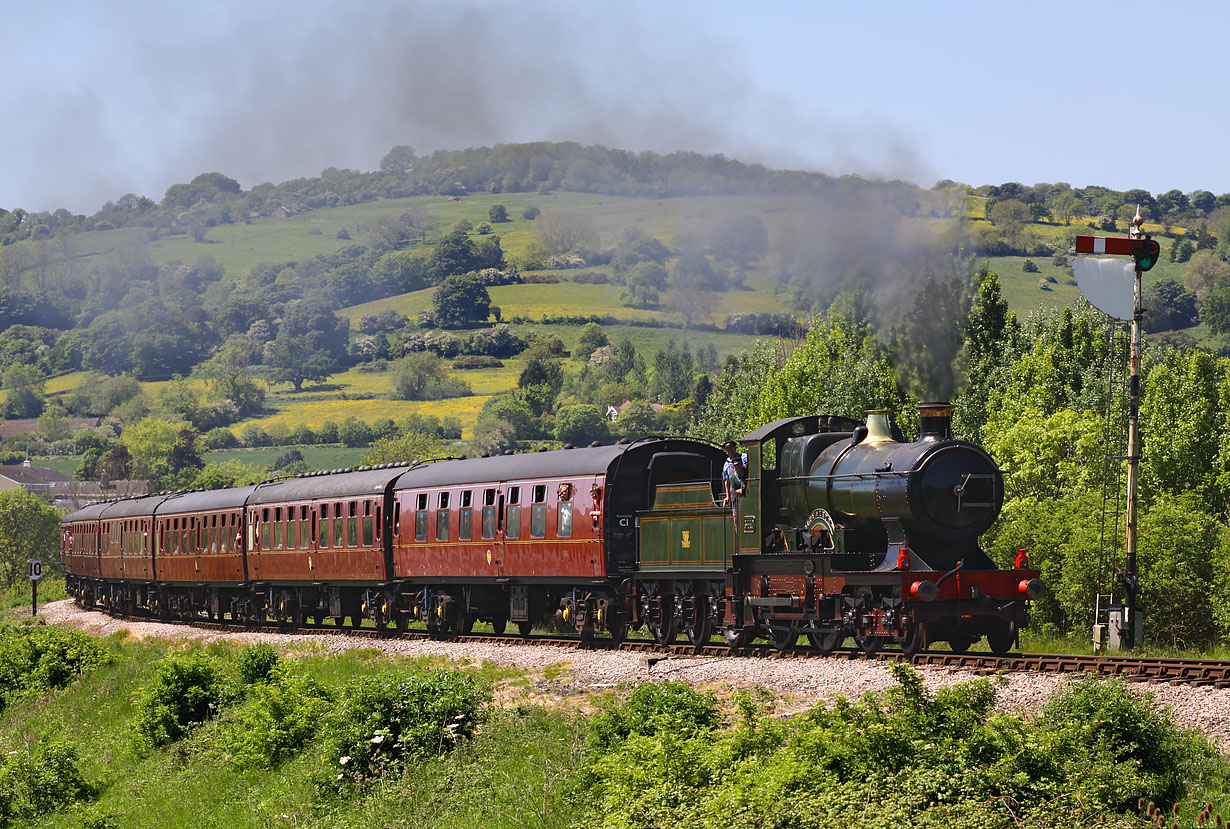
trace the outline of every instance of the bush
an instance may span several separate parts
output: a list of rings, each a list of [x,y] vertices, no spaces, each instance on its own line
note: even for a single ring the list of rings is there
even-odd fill
[[[281,659],[276,647],[268,643],[260,643],[246,648],[241,652],[237,662],[237,669],[240,681],[245,685],[250,685],[266,681],[269,677],[271,672]]]
[[[233,433],[229,429],[222,427],[218,427],[208,431],[202,438],[203,445],[210,450],[235,448],[239,446],[239,441]]]
[[[95,787],[87,783],[79,767],[75,749],[67,742],[55,741],[36,745],[31,750],[10,752],[0,769],[0,825],[7,826],[16,821],[28,821],[63,809],[77,801],[92,798],[96,793]]]
[[[260,426],[254,423],[249,423],[241,429],[240,439],[244,447],[260,447],[272,445],[272,441],[268,433]]]
[[[109,658],[107,652],[97,639],[82,632],[40,624],[8,625],[0,626],[0,710],[10,700],[20,694],[28,692],[39,693],[67,686],[78,677],[107,662]]]
[[[648,736],[663,731],[689,736],[716,728],[720,721],[720,712],[717,698],[711,693],[697,691],[683,681],[668,681],[659,683],[644,683],[631,692],[621,705],[598,716],[592,723],[591,742],[597,748],[610,748],[634,735]]]
[[[556,284],[560,281],[558,277],[549,273],[528,273],[524,275],[523,280],[526,284]]]
[[[136,732],[155,746],[161,746],[179,739],[192,727],[201,723],[218,712],[224,701],[222,673],[217,660],[199,652],[169,656],[154,667],[150,681],[138,692]]]
[[[572,281],[579,284],[608,284],[610,280],[608,275],[600,271],[583,271],[572,276]]]
[[[504,366],[503,362],[497,358],[483,355],[469,355],[454,361],[451,366],[455,369],[469,369],[500,368]]]
[[[339,781],[360,784],[399,770],[410,760],[447,753],[461,740],[472,735],[479,720],[482,704],[490,697],[470,675],[455,671],[440,670],[425,674],[387,673],[366,679],[344,699],[329,728],[332,735],[329,751]]]
[[[1022,264],[1022,271],[1028,273],[1038,273],[1039,269],[1036,263],[1031,259],[1025,259]]]
[[[264,681],[251,688],[249,698],[233,712],[221,729],[219,744],[226,757],[241,770],[268,768],[291,756],[315,735],[330,705],[331,697],[325,689],[313,680],[288,667],[287,663],[272,665]]]
[[[541,211],[536,205],[527,205],[522,212],[522,217],[527,220],[535,220]]]
[[[338,428],[338,437],[343,444],[348,447],[365,447],[371,445],[374,436],[371,427],[366,423],[352,416],[345,419]]]

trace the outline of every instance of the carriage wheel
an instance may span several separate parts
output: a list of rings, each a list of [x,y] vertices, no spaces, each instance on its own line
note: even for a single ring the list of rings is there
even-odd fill
[[[517,623],[518,631],[521,637],[527,639],[530,637],[533,629],[533,621],[522,621]]]
[[[986,635],[989,647],[994,655],[1002,656],[1009,652],[1017,639],[1017,628],[1015,623],[999,621],[993,622]]]
[[[867,655],[872,655],[878,652],[884,643],[886,637],[874,635],[861,635],[855,637],[855,645]]]
[[[674,615],[674,603],[667,597],[662,597],[659,610],[648,622],[648,627],[656,642],[662,645],[671,645],[677,637],[678,618]]]
[[[794,647],[800,634],[798,629],[791,624],[784,628],[780,627],[770,627],[769,638],[770,643],[775,650],[779,651],[785,651]]]
[[[712,619],[709,609],[709,602],[706,596],[694,596],[692,603],[692,608],[690,612],[685,611],[684,626],[684,631],[688,639],[698,650],[708,643],[712,633]]]
[[[844,631],[813,630],[807,632],[808,639],[813,647],[823,654],[831,654],[838,648],[845,639]]]
[[[926,648],[928,644],[925,625],[921,623],[911,623],[905,632],[900,634],[895,634],[893,638],[905,655],[912,655]]]

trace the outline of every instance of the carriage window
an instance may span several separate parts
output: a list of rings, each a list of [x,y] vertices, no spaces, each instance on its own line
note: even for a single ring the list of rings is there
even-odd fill
[[[473,539],[472,528],[472,507],[465,506],[459,510],[459,518],[458,541],[469,541]]]
[[[485,506],[482,508],[481,529],[481,534],[483,539],[493,539],[495,535],[496,515],[496,506]]]
[[[345,531],[345,520],[342,516],[342,505],[339,503],[334,505],[333,538],[333,548],[341,548],[345,546],[345,541],[344,537]]]
[[[506,537],[515,539],[520,537],[521,516],[521,507],[516,505],[510,505],[507,509],[507,514]]]
[[[532,497],[533,503],[545,503],[546,485],[535,485],[533,488],[533,492]]]
[[[427,518],[428,514],[426,510],[422,509],[415,512],[415,541],[424,542],[427,540]]]
[[[488,488],[484,490],[484,497],[483,502],[484,506],[493,506],[496,502],[496,490],[493,488]]]
[[[545,537],[547,505],[542,503],[536,503],[531,506],[531,522],[530,535],[534,538],[541,538]]]
[[[267,507],[263,512],[260,527],[260,549],[267,550],[271,549],[271,529],[269,521],[270,517],[270,511]]]
[[[508,491],[508,503],[513,504],[520,504],[520,486],[515,487],[510,487]]]
[[[363,546],[372,546],[374,542],[374,532],[373,519],[371,515],[364,515],[362,523],[363,533],[362,542]]]
[[[349,509],[348,532],[348,546],[358,546],[359,540],[359,535],[358,530],[359,524],[357,516],[357,506],[356,502],[349,502]]]
[[[435,537],[437,541],[449,541],[450,512],[446,509],[438,509],[436,515],[436,526]]]
[[[472,506],[472,490],[466,490],[461,493],[461,501],[460,506],[464,508]]]
[[[297,542],[297,530],[298,524],[293,519],[293,509],[289,512],[290,518],[286,526],[286,530],[285,545],[286,549],[296,549],[298,545]]]
[[[232,515],[223,515],[220,520],[219,541],[219,549],[221,553],[229,553],[232,533],[231,527],[232,521]]]
[[[393,524],[393,530],[394,538],[398,537],[400,530],[400,501],[395,501],[395,510]]]
[[[449,506],[449,492],[440,492],[438,495],[438,509],[447,509]]]
[[[299,549],[310,549],[311,545],[310,514],[308,505],[304,505],[300,507],[299,534]]]
[[[274,511],[273,540],[273,549],[278,550],[283,549],[283,537],[284,527],[282,521],[282,508],[278,507]]]
[[[562,501],[558,504],[557,527],[557,537],[572,537],[572,501]]]
[[[428,497],[426,493],[418,493],[416,500],[416,509],[421,510],[427,509],[427,499]]]

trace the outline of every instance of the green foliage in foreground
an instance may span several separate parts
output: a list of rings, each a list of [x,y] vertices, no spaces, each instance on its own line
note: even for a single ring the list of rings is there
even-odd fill
[[[1091,679],[1066,682],[1034,719],[994,712],[996,680],[978,680],[927,693],[917,672],[897,666],[897,687],[853,701],[840,699],[788,719],[771,716],[768,693],[737,692],[731,702],[675,682],[642,684],[592,718],[580,715],[590,699],[571,709],[525,704],[492,706],[492,681],[508,674],[492,668],[456,670],[438,661],[390,659],[373,650],[328,656],[219,644],[204,648],[132,643],[107,647],[112,659],[58,691],[16,698],[0,720],[0,825],[305,827],[436,826],[515,827],[825,827],[854,826],[1061,827],[1096,824],[1145,825],[1136,804],[1139,797],[1168,810],[1179,803],[1178,826],[1196,826],[1196,812],[1207,800],[1224,809],[1228,763],[1202,737],[1180,730],[1123,682]],[[201,710],[178,703],[211,695],[215,706],[201,722],[184,715],[178,740],[162,746],[114,739],[146,720],[151,699],[163,712]],[[500,697],[529,683],[515,676]]]
[[[0,710],[22,694],[36,694],[64,687],[86,673],[107,662],[109,658],[106,648],[96,639],[82,632],[50,626],[40,623],[0,626]]]
[[[1075,826],[1129,811],[1141,797],[1169,805],[1206,786],[1225,784],[1227,765],[1201,736],[1183,733],[1120,682],[1089,679],[1070,682],[1055,695],[1035,721],[993,712],[995,689],[993,680],[970,681],[927,695],[917,671],[894,664],[899,685],[887,693],[816,709],[790,720],[767,719],[745,699],[741,718],[728,730],[702,726],[690,732],[668,727],[630,735],[597,757],[586,778],[596,806],[595,820],[605,827],[723,827]],[[663,723],[671,722],[680,700],[670,698]],[[641,713],[641,722],[654,723],[656,715]],[[598,720],[599,729],[605,720],[627,715],[616,712]]]

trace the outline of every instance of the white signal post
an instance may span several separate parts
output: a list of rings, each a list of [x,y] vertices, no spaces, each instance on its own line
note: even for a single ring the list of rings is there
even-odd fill
[[[1133,295],[1133,313],[1131,322],[1127,468],[1127,501],[1125,511],[1125,562],[1122,576],[1128,647],[1133,649],[1141,644],[1137,632],[1138,583],[1137,570],[1137,501],[1139,454],[1139,422],[1142,310],[1141,305],[1142,274],[1156,262],[1158,243],[1142,234],[1143,219],[1138,210],[1130,225],[1129,238],[1077,236],[1075,252],[1133,256],[1135,260]]]

